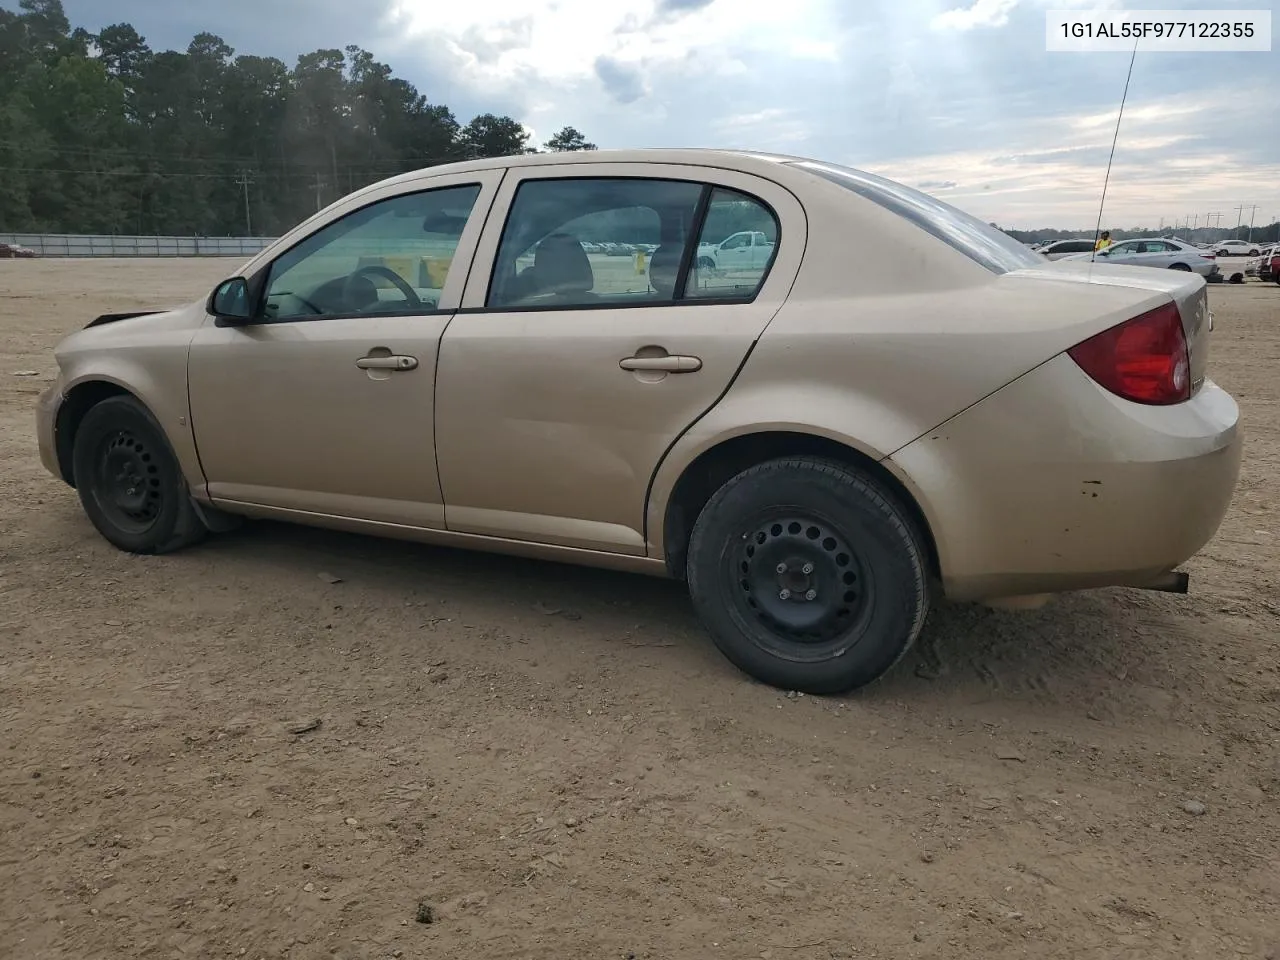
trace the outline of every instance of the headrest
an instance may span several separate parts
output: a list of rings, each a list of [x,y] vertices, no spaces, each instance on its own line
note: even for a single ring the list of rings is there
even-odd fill
[[[548,236],[539,243],[535,251],[534,268],[539,293],[547,293],[560,295],[587,293],[594,287],[595,281],[589,258],[577,239],[565,233],[556,233]]]
[[[683,253],[683,245],[678,243],[660,245],[651,255],[649,269],[649,281],[661,299],[674,299],[676,283]]]

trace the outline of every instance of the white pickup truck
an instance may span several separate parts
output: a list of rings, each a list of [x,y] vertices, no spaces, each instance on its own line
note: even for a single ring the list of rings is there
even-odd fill
[[[731,235],[719,243],[700,243],[698,250],[698,267],[702,269],[737,270],[764,269],[772,256],[775,244],[761,231],[741,231]]]

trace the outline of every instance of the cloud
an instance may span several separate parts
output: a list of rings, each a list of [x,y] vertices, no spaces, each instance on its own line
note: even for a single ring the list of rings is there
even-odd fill
[[[930,23],[933,28],[939,30],[953,30],[964,31],[982,27],[1003,27],[1008,23],[1010,12],[1019,4],[1020,0],[974,0],[969,7],[953,9],[936,15]]]
[[[526,16],[515,20],[505,21],[490,25],[474,25],[466,29],[457,43],[460,49],[472,55],[481,63],[493,64],[506,52],[527,48],[531,45],[533,32],[533,17]]]
[[[624,63],[609,55],[600,55],[594,62],[594,72],[611,96],[619,103],[628,104],[640,99],[645,93],[644,73],[634,65]]]
[[[668,22],[703,9],[711,5],[716,0],[657,0],[654,11],[653,22]]]

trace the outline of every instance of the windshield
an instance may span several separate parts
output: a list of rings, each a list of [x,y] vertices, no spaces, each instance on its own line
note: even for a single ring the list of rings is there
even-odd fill
[[[830,163],[805,160],[790,163],[850,190],[901,216],[993,272],[1001,274],[1042,264],[1039,257],[1007,234],[950,205],[921,192],[876,175]]]

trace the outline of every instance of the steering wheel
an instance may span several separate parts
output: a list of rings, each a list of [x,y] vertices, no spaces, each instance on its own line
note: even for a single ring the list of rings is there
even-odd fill
[[[343,285],[343,300],[348,303],[352,303],[352,296],[355,280],[368,274],[380,276],[387,280],[401,292],[405,297],[407,304],[411,307],[422,309],[424,305],[413,288],[398,274],[384,266],[375,264],[359,267],[348,276]]]

